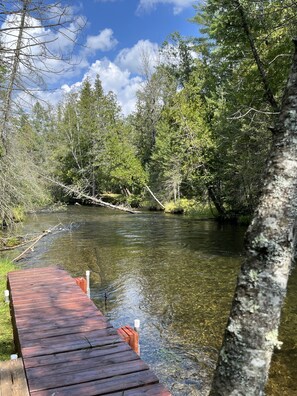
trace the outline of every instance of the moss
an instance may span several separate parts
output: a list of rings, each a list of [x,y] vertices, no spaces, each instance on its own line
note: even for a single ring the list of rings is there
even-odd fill
[[[248,226],[250,223],[252,219],[252,216],[250,215],[239,215],[238,220],[238,224],[243,225],[244,225]]]
[[[16,269],[14,265],[10,262],[6,260],[0,260],[0,322],[0,326],[1,330],[0,337],[0,360],[5,360],[9,359],[11,354],[14,353],[14,348],[12,328],[10,315],[9,304],[5,303],[4,296],[4,292],[6,289],[6,285],[7,279],[6,277],[8,272]]]
[[[126,202],[133,208],[139,208],[141,204],[141,197],[139,195],[131,194],[131,195],[127,197]]]
[[[129,205],[134,208],[137,208],[141,206],[141,197],[140,195],[132,194],[128,196],[121,194],[109,193],[105,193],[101,195],[101,198],[106,202],[116,205],[126,204]]]
[[[19,206],[12,209],[13,218],[14,222],[20,222],[24,220],[25,215],[24,208],[20,206]]]
[[[265,338],[269,346],[270,346],[277,349],[281,349],[283,342],[279,341],[278,338],[278,331],[279,330],[275,329],[270,332],[266,334]]]
[[[7,238],[5,242],[5,246],[8,247],[13,247],[19,244],[20,242],[19,238],[15,237],[9,237],[11,238]]]
[[[248,274],[251,281],[252,282],[256,284],[257,283],[259,278],[258,273],[254,270],[253,269],[249,271],[249,274]]]
[[[217,216],[217,212],[211,209],[209,205],[204,203],[199,202],[192,199],[187,199],[183,198],[175,202],[172,201],[165,203],[165,212],[173,214],[185,214],[185,215],[197,218],[213,218]]]

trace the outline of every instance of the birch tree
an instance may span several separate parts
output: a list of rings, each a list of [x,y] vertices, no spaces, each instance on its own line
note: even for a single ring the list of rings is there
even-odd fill
[[[210,395],[215,396],[235,395],[256,396],[265,395],[265,385],[267,380],[271,358],[275,348],[281,348],[281,343],[278,339],[278,330],[283,302],[286,294],[287,283],[294,256],[296,236],[297,186],[297,84],[297,40],[294,40],[295,52],[292,67],[284,94],[278,119],[275,123],[275,132],[266,176],[260,201],[246,235],[245,248],[245,259],[240,272],[222,347],[220,353]]]
[[[0,206],[0,225],[13,222],[13,208],[20,206],[28,209],[43,203],[47,200],[45,185],[38,178],[38,174],[34,170],[34,158],[29,154],[32,150],[27,143],[30,139],[31,135],[24,136],[26,129],[23,122],[18,125],[18,111],[23,107],[28,111],[32,97],[36,97],[38,92],[46,89],[46,81],[51,73],[56,75],[65,71],[67,67],[71,67],[71,54],[79,33],[84,24],[83,18],[74,16],[72,6],[64,6],[60,1],[50,2],[43,0],[7,0],[0,3],[0,176],[0,189],[1,193]]]
[[[9,127],[9,121],[11,117],[13,108],[16,103],[14,100],[17,93],[24,93],[29,97],[35,95],[40,88],[45,89],[44,79],[50,73],[58,74],[63,72],[71,59],[70,52],[84,23],[81,17],[75,18],[70,6],[63,6],[60,2],[48,3],[44,0],[15,0],[0,3],[0,45],[1,66],[5,71],[5,82],[1,83],[2,98],[0,110],[1,121],[0,130],[0,136],[4,149],[7,149],[7,143]],[[67,53],[61,52],[59,43],[63,39],[70,43]]]

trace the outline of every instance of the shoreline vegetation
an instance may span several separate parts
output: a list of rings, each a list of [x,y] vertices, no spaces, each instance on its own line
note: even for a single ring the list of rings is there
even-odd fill
[[[14,353],[13,333],[10,314],[9,304],[5,302],[4,296],[4,292],[7,288],[7,273],[17,269],[16,265],[8,260],[4,259],[0,259],[0,291],[1,295],[0,306],[0,326],[1,330],[0,337],[0,361],[6,360],[10,360],[10,355]]]
[[[132,194],[128,196],[121,194],[109,193],[105,193],[99,196],[101,200],[116,207],[125,208],[132,213],[138,213],[131,210],[143,211],[162,211],[167,214],[180,215],[202,220],[211,219],[221,222],[231,223],[242,225],[249,225],[251,219],[251,215],[245,214],[232,213],[232,211],[227,211],[223,217],[210,202],[202,202],[194,199],[182,198],[174,200],[166,201],[161,206],[153,200],[146,196],[136,195]],[[28,214],[33,213],[38,213],[49,212],[49,213],[65,211],[68,205],[97,205],[92,202],[84,199],[79,199],[72,197],[67,197],[68,199],[60,201],[54,202],[46,206],[39,207],[26,211],[26,209],[20,206],[13,209],[14,215],[12,223],[9,224],[9,228],[15,224],[23,222]],[[20,243],[19,239],[14,236],[3,238],[3,233],[0,232],[0,248],[4,246],[12,249]],[[3,223],[1,229],[7,229],[7,224]]]

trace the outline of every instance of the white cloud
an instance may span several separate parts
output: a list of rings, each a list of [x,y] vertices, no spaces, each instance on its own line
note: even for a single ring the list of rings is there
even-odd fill
[[[173,13],[176,15],[183,11],[184,9],[189,7],[193,5],[194,4],[194,0],[140,0],[139,3],[137,10],[137,13],[148,12],[152,11],[156,8],[158,4],[168,4],[173,6]]]
[[[144,80],[139,76],[133,77],[128,70],[121,70],[117,65],[106,58],[95,61],[90,67],[83,77],[82,80],[71,85],[65,84],[59,89],[53,92],[48,92],[42,95],[43,99],[54,105],[60,102],[65,94],[72,92],[76,92],[82,85],[83,81],[88,78],[91,83],[94,83],[97,75],[99,75],[103,89],[106,94],[110,91],[115,93],[124,115],[127,115],[131,113],[135,110],[136,98],[136,93]]]
[[[116,46],[118,42],[113,36],[113,32],[112,29],[108,29],[106,28],[97,35],[93,36],[88,36],[86,42],[85,46],[87,52],[95,52],[99,50],[102,51],[106,51],[110,50]]]
[[[20,60],[20,75],[23,83],[27,88],[35,86],[41,86],[42,78],[46,84],[50,84],[54,77],[55,83],[61,78],[69,77],[79,73],[81,69],[87,66],[86,59],[79,59],[77,55],[71,58],[77,35],[77,23],[82,22],[80,17],[75,21],[54,31],[48,28],[42,27],[37,19],[30,17],[26,17],[26,27],[23,34],[21,53]],[[8,68],[12,64],[14,51],[17,45],[19,30],[15,28],[20,27],[20,15],[9,15],[3,23],[1,27],[3,30],[0,36],[1,42],[5,49],[3,59]]]
[[[142,78],[140,76],[132,77],[130,71],[126,70],[121,70],[117,65],[106,58],[104,58],[93,63],[90,68],[85,75],[84,78],[89,78],[92,83],[95,79],[98,74],[102,82],[102,86],[105,92],[113,91],[116,95],[123,112],[126,115],[130,113],[134,110],[136,101],[136,91],[139,89],[142,82]]]
[[[92,82],[99,74],[105,93],[112,91],[116,94],[124,115],[130,114],[135,108],[137,91],[143,82],[141,74],[143,70],[143,62],[152,71],[158,60],[158,45],[147,40],[140,40],[131,48],[125,48],[119,53],[114,62],[106,58],[97,60],[90,65],[87,59],[90,55],[94,56],[98,51],[108,51],[118,44],[111,29],[104,29],[96,35],[87,36],[85,44],[72,59],[71,64],[65,64],[64,60],[59,58],[59,54],[73,53],[76,36],[72,36],[70,41],[64,35],[72,33],[63,27],[54,31],[48,28],[33,27],[40,24],[35,18],[28,18],[26,32],[23,40],[24,48],[24,58],[27,54],[37,69],[44,70],[40,73],[50,88],[58,86],[60,81],[60,89],[41,92],[35,91],[36,97],[43,101],[47,101],[54,106],[60,102],[65,94],[79,89],[84,79],[89,78]],[[18,30],[14,29],[8,35],[1,34],[1,42],[6,48],[10,48],[12,54],[16,46]],[[24,92],[19,94],[15,100],[26,108],[37,100]],[[28,88],[33,88],[34,83],[29,81],[33,74],[22,65],[21,72],[23,81]],[[8,16],[2,27],[19,26],[19,16]],[[44,52],[42,44],[46,39],[50,53],[56,55],[47,59],[43,56]],[[78,81],[72,84],[66,82],[75,77]],[[68,28],[74,30],[75,26],[69,23]],[[84,71],[84,76],[78,79]],[[7,57],[6,62],[11,62]]]
[[[137,74],[141,74],[145,71],[143,70],[149,68],[151,72],[153,68],[157,65],[158,61],[158,53],[159,49],[158,44],[150,42],[149,40],[140,40],[131,48],[126,48],[120,51],[115,60],[115,63],[122,69],[126,69],[133,73]]]

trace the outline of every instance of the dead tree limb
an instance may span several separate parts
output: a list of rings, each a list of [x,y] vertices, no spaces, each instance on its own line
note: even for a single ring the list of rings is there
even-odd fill
[[[33,238],[24,242],[18,244],[13,246],[5,246],[1,248],[0,247],[0,251],[3,251],[14,250],[33,242],[37,239],[35,238],[37,237]]]
[[[162,209],[165,209],[165,207],[158,199],[154,194],[149,187],[150,186],[145,185],[145,187],[147,190],[158,204],[160,205]]]
[[[93,197],[86,194],[74,188],[67,186],[64,184],[46,176],[40,174],[43,178],[52,183],[64,189],[67,193],[71,193],[75,195],[78,198],[83,198],[97,205],[113,209],[124,211],[133,214],[139,213],[138,211],[134,211],[131,209],[124,207],[125,206],[115,205],[111,204],[104,201],[100,198]]]
[[[34,246],[44,237],[50,234],[58,228],[61,224],[60,222],[59,224],[58,224],[50,229],[49,229],[45,231],[34,239],[34,242],[20,254],[15,258],[11,261],[13,262],[17,262],[18,261],[25,255],[30,251],[32,251]]]

